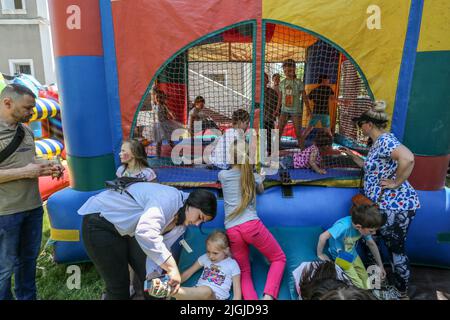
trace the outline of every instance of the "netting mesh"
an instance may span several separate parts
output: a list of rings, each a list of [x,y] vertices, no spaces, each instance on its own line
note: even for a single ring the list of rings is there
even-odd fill
[[[332,46],[320,39],[300,30],[272,23],[264,24],[263,44],[264,54],[262,63],[264,70],[260,80],[254,78],[256,65],[254,47],[254,24],[248,23],[227,30],[205,39],[180,54],[166,66],[153,83],[152,93],[145,97],[137,116],[133,137],[141,138],[147,145],[150,165],[156,169],[161,182],[190,186],[213,184],[217,181],[218,166],[207,165],[205,150],[213,151],[223,135],[235,136],[231,129],[233,113],[240,109],[246,110],[255,120],[250,126],[267,130],[267,142],[259,141],[270,156],[272,145],[280,147],[279,157],[283,168],[292,169],[291,176],[293,182],[300,182],[347,177],[358,179],[359,171],[353,162],[338,149],[343,145],[362,152],[366,140],[350,120],[368,109],[371,103],[367,88],[354,65]],[[256,82],[264,84],[260,96],[254,96]],[[172,149],[184,157],[182,161],[174,161]],[[276,174],[268,178],[280,181],[280,175]],[[200,126],[194,127],[195,121],[201,121]],[[276,129],[283,130],[283,134],[277,135]],[[191,148],[187,152],[182,146]],[[259,160],[265,161],[261,153]],[[178,134],[171,136],[176,129]]]
[[[367,143],[367,138],[362,135],[361,130],[357,129],[352,121],[352,118],[356,117],[369,109],[373,102],[368,93],[367,88],[356,68],[351,61],[347,60],[342,62],[341,67],[340,90],[339,94],[338,107],[337,128],[336,132],[343,136],[351,139],[363,145]]]

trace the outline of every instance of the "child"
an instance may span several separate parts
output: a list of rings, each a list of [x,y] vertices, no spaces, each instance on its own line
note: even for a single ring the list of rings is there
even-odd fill
[[[306,98],[306,93],[304,89],[304,85],[302,81],[296,77],[296,63],[293,59],[288,59],[283,62],[282,67],[286,78],[280,82],[279,88],[280,92],[277,107],[277,114],[280,114],[279,121],[279,138],[281,139],[284,129],[290,116],[292,118],[299,147],[302,147],[304,143],[301,132],[302,106],[302,101],[304,101],[309,110],[309,102]]]
[[[313,144],[309,147],[298,153],[293,154],[293,162],[294,168],[309,168],[313,169],[317,173],[322,174],[326,174],[326,171],[318,166],[321,164],[322,159],[321,155],[322,155],[330,150],[332,145],[332,137],[322,131],[317,133]]]
[[[130,177],[143,178],[150,182],[156,180],[156,174],[148,165],[147,157],[144,146],[136,139],[131,139],[123,142],[119,155],[122,165],[117,169],[116,174],[117,177],[124,177],[122,176]],[[131,267],[129,265],[130,279],[130,297],[136,296],[137,297],[143,297],[142,284]]]
[[[148,181],[153,181],[156,179],[156,175],[154,171],[150,168],[148,164],[147,157],[144,146],[136,139],[131,139],[123,142],[119,155],[122,165],[117,169],[116,174],[117,177],[129,177],[144,178]]]
[[[323,130],[330,136],[332,136],[330,125],[330,108],[336,102],[335,94],[330,85],[330,80],[329,82],[328,76],[323,74],[319,76],[319,81],[320,85],[311,91],[307,96],[309,100],[313,102],[314,106],[313,110],[309,109],[311,115],[311,119],[305,132],[304,133],[304,141],[310,133],[320,120]]]
[[[355,286],[364,289],[368,289],[368,274],[356,250],[356,242],[363,236],[380,269],[381,278],[384,279],[386,275],[377,245],[371,236],[384,224],[383,218],[376,206],[370,205],[364,205],[360,206],[353,206],[351,210],[351,215],[338,220],[332,227],[320,235],[317,247],[317,256],[322,260],[327,261],[331,260],[322,252],[327,241],[329,245],[329,252],[333,260],[342,267]],[[344,259],[347,263],[340,262]]]
[[[295,283],[295,287],[298,294],[298,300],[316,300],[326,292],[336,287],[352,285],[351,280],[339,266],[333,262],[329,261],[315,260],[317,261],[306,262],[302,262],[292,273]]]
[[[247,145],[243,141],[233,143],[231,150],[232,157],[236,160],[230,169],[219,171],[218,178],[222,185],[225,210],[225,224],[226,232],[230,241],[231,252],[241,268],[241,281],[243,298],[247,300],[254,300],[258,299],[252,280],[249,256],[249,243],[259,250],[271,263],[264,291],[264,300],[277,299],[286,261],[286,257],[277,241],[258,218],[256,207],[256,190],[260,193],[264,192],[263,179],[260,175],[253,173],[253,169],[249,162]]]
[[[221,169],[228,169],[231,162],[229,158],[230,154],[229,151],[231,146],[236,139],[244,139],[246,131],[249,125],[250,117],[249,113],[246,110],[240,109],[237,110],[232,113],[232,128],[229,129],[215,142],[209,158],[211,164]]]
[[[199,257],[194,264],[181,274],[181,282],[185,282],[194,274],[203,267],[203,271],[195,287],[180,287],[179,292],[172,297],[178,300],[227,300],[230,296],[230,290],[233,285],[233,300],[241,300],[240,273],[239,267],[235,260],[230,257],[228,238],[223,231],[214,231],[208,237],[206,241],[207,253]],[[169,291],[167,285],[157,278],[152,280],[153,293],[157,293],[161,288]]]
[[[156,105],[154,106],[156,110],[156,118],[154,126],[154,140],[156,143],[156,152],[158,157],[161,157],[161,152],[162,144],[163,140],[167,140],[172,149],[175,145],[171,138],[172,133],[177,129],[183,128],[184,126],[175,121],[175,117],[173,113],[169,110],[166,104],[167,96],[163,90],[155,89],[155,97]]]

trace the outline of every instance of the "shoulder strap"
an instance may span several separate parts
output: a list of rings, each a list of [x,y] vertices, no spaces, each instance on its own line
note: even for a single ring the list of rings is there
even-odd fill
[[[0,163],[7,159],[8,157],[14,153],[22,142],[25,136],[25,132],[21,124],[19,123],[14,136],[11,142],[7,145],[5,149],[3,149],[0,153]]]
[[[120,193],[125,193],[129,196],[134,200],[136,199],[132,196],[132,194],[126,188],[135,183],[142,182],[147,182],[146,180],[142,178],[128,177],[120,177],[113,180],[105,182],[105,186],[107,189],[111,189],[116,191]]]

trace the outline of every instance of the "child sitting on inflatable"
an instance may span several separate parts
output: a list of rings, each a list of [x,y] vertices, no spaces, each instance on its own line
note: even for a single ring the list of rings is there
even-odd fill
[[[144,146],[136,139],[132,139],[123,141],[119,155],[122,165],[117,169],[116,174],[117,178],[124,177],[142,178],[149,182],[156,180],[156,174],[149,166]],[[130,276],[130,297],[133,297],[134,295],[141,296],[143,295],[142,288],[142,283],[137,278],[132,268],[129,266]]]
[[[329,252],[332,258],[345,272],[352,281],[355,286],[364,289],[368,289],[368,274],[356,250],[356,243],[363,236],[380,270],[380,275],[383,280],[386,275],[377,245],[371,236],[384,224],[383,218],[376,206],[372,205],[362,205],[351,207],[351,215],[340,219],[329,229],[320,235],[317,247],[317,255],[321,260],[330,261],[329,257],[322,252],[327,241],[329,245]]]
[[[326,133],[320,130],[317,134],[312,145],[299,152],[292,155],[293,163],[293,168],[310,168],[317,173],[322,174],[326,174],[326,170],[320,167],[322,160],[323,155],[333,153],[332,146],[332,138]]]
[[[116,174],[118,178],[122,177],[126,177],[143,178],[147,181],[154,181],[156,178],[156,174],[149,166],[144,146],[136,139],[131,139],[123,142],[119,155],[122,165],[117,169]]]
[[[181,282],[185,282],[194,274],[203,267],[203,271],[195,287],[180,287],[179,292],[172,297],[178,300],[229,300],[231,287],[233,287],[233,300],[241,300],[240,270],[236,261],[230,257],[229,241],[226,235],[223,231],[214,231],[207,238],[206,243],[207,253],[199,257],[194,264],[181,274]],[[170,288],[167,277],[151,279],[148,290],[149,294],[155,297],[166,297],[170,295]]]

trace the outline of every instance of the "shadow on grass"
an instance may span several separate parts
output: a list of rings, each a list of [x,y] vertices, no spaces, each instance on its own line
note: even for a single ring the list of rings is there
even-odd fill
[[[42,250],[37,262],[37,273],[36,278],[38,294],[39,299],[44,300],[99,300],[104,289],[104,285],[94,266],[89,263],[77,264],[80,268],[81,272],[80,285],[80,289],[75,288],[70,290],[66,282],[73,283],[72,278],[73,272],[66,273],[69,265],[57,264],[53,261],[53,249],[52,245],[47,244],[50,236],[50,225],[46,209],[44,206],[45,211],[44,216],[42,244]]]

